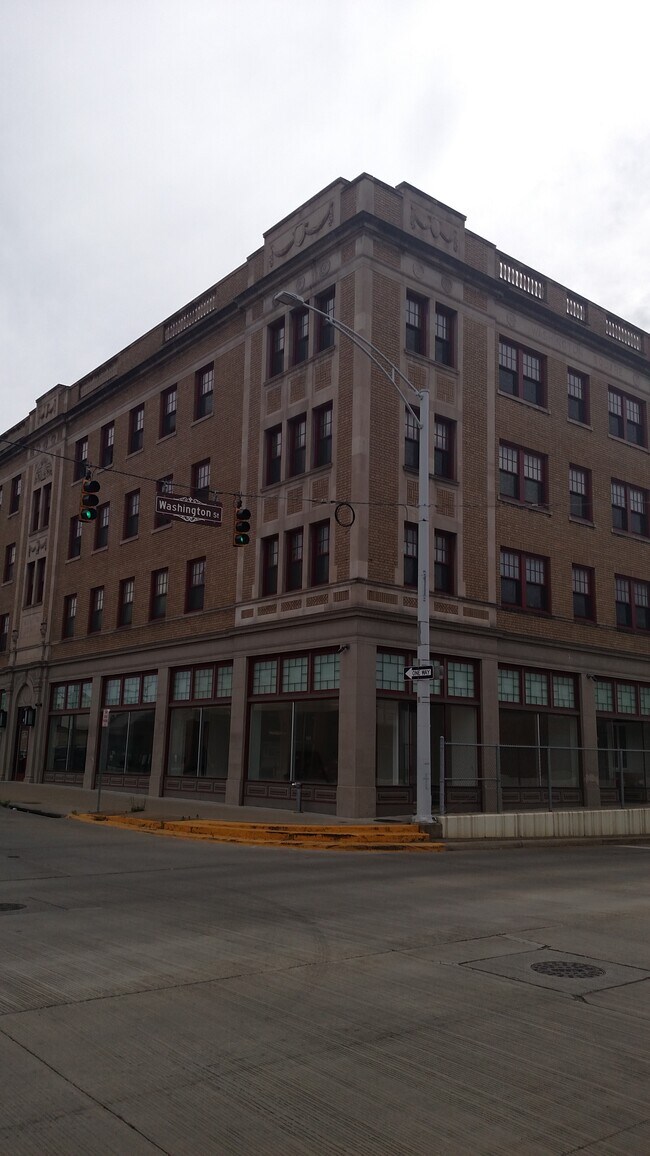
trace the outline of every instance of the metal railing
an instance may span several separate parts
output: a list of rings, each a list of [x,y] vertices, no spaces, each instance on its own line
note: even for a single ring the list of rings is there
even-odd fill
[[[439,741],[438,811],[443,816],[446,812],[448,790],[456,788],[475,788],[481,792],[486,785],[494,784],[497,812],[503,811],[503,789],[537,789],[547,793],[547,810],[554,811],[553,794],[563,790],[582,791],[583,755],[595,755],[599,766],[599,783],[601,791],[615,789],[618,807],[624,808],[629,802],[631,794],[641,794],[646,797],[641,801],[650,803],[650,748],[552,746],[536,745],[464,743],[446,741],[442,736]],[[503,754],[515,752],[533,754],[535,762],[535,782],[527,775],[517,782],[503,774]],[[571,782],[558,777],[557,770],[558,756],[564,756],[565,764],[567,755],[576,762],[576,773]],[[462,766],[450,769],[454,754],[464,750],[471,754],[471,766],[477,769],[465,777],[462,773]],[[493,752],[494,773],[486,776],[479,768],[484,759],[480,757],[481,752]],[[630,759],[639,755],[640,767],[629,767]],[[605,759],[608,776],[602,776],[602,764]]]

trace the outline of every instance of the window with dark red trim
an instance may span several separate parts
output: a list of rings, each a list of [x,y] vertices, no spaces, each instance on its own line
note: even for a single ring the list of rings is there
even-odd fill
[[[405,345],[407,351],[425,356],[427,351],[427,325],[428,303],[427,299],[407,291],[406,300],[405,331]]]
[[[550,608],[549,585],[549,562],[548,558],[502,548],[500,554],[501,602],[504,607],[516,607],[536,612],[547,612]]]
[[[575,465],[569,464],[569,483],[570,517],[591,522],[592,518],[592,496],[591,471]]]
[[[547,456],[509,443],[499,442],[499,488],[500,496],[526,504],[545,506],[548,500],[547,467]]]
[[[73,637],[75,632],[75,627],[77,608],[77,594],[76,593],[65,596],[63,606],[62,637],[65,638]]]
[[[191,496],[196,499],[203,502],[208,502],[210,498],[210,459],[206,459],[192,465],[191,472]]]
[[[316,297],[316,307],[327,317],[317,316],[316,351],[321,352],[332,347],[334,343],[335,330],[331,321],[334,317],[335,289],[332,287]]]
[[[120,581],[119,589],[117,626],[121,627],[131,625],[133,620],[134,587],[135,581],[133,577]]]
[[[100,437],[100,463],[103,469],[109,467],[113,464],[114,447],[115,427],[114,422],[111,422],[102,427]]]
[[[333,411],[332,402],[317,408],[313,412],[313,466],[317,467],[330,464],[332,460],[332,445]]]
[[[152,572],[151,579],[151,587],[149,616],[151,620],[158,620],[166,617],[168,586],[168,568],[162,568]]]
[[[144,424],[145,410],[144,403],[131,410],[129,416],[129,453],[137,452],[143,448],[144,440]]]
[[[294,476],[304,473],[306,469],[306,453],[307,419],[306,414],[302,414],[288,421],[288,476]]]
[[[647,445],[646,428],[646,410],[645,403],[641,400],[610,386],[608,392],[609,434],[633,444],[643,446]]]
[[[195,420],[212,414],[213,410],[214,382],[214,369],[213,362],[197,372],[195,376]]]
[[[455,560],[456,534],[440,531],[434,531],[434,591],[442,593],[451,594],[455,593]]]
[[[404,525],[404,554],[403,558],[404,574],[404,585],[415,588],[418,584],[418,527],[416,523],[406,522]]]
[[[310,534],[311,571],[310,578],[311,585],[327,584],[329,580],[330,540],[330,524],[327,520],[310,525]]]
[[[73,480],[78,480],[85,477],[88,464],[88,437],[83,437],[75,442],[75,450],[74,463]]]
[[[434,476],[450,479],[455,478],[455,444],[456,422],[435,415],[434,422]]]
[[[134,537],[138,535],[139,529],[140,500],[140,490],[135,490],[125,494],[123,538],[126,539]]]
[[[292,348],[291,355],[292,364],[297,365],[307,360],[309,352],[309,312],[305,309],[300,309],[292,312],[291,317]]]
[[[95,536],[94,549],[97,550],[108,546],[110,518],[110,503],[105,503],[97,507],[97,518],[95,522]]]
[[[102,627],[104,602],[104,586],[91,589],[90,594],[90,604],[88,633],[93,633],[101,631]]]
[[[160,438],[165,437],[170,435],[176,431],[177,407],[177,386],[175,385],[163,391],[160,396]]]
[[[589,377],[572,369],[567,369],[568,417],[572,420],[584,424],[589,424]]]
[[[435,311],[435,361],[450,367],[454,366],[454,342],[456,313],[440,304],[436,304]]]
[[[594,592],[595,580],[594,569],[574,564],[572,568],[572,580],[573,614],[575,619],[580,620],[595,621],[596,617]]]
[[[187,613],[204,609],[205,593],[205,574],[206,560],[204,557],[188,561],[186,568],[186,592],[185,607]]]
[[[648,538],[648,491],[612,478],[611,487],[612,521],[614,529],[621,530]]]
[[[545,379],[545,360],[540,354],[502,339],[499,342],[499,391],[514,396],[538,406],[544,406],[546,402]]]
[[[76,514],[70,520],[69,528],[68,549],[68,558],[71,559],[81,556],[82,532],[82,523]]]
[[[285,539],[286,554],[285,559],[285,591],[291,591],[301,589],[302,585],[303,555],[304,531],[302,527],[287,532]]]
[[[650,631],[650,582],[640,580],[625,576],[615,575],[616,626],[636,631]]]

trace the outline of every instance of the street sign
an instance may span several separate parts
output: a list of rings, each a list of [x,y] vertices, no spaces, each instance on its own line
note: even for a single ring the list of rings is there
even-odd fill
[[[413,680],[433,679],[438,680],[444,677],[444,667],[438,663],[433,664],[406,668],[404,672],[404,677]]]
[[[110,713],[110,709],[107,708],[102,710],[102,727],[105,728],[109,726]]]
[[[220,526],[222,522],[222,505],[208,502],[202,502],[195,498],[187,497],[170,496],[158,493],[155,497],[155,513],[178,518],[187,522],[208,524]]]
[[[404,674],[405,677],[411,680],[433,679],[433,666],[429,665],[415,668],[411,667],[405,669]]]

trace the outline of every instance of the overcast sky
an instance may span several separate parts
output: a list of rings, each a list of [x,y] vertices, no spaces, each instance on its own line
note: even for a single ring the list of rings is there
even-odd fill
[[[0,297],[0,429],[6,430],[33,407],[35,398],[60,381],[69,385],[231,271],[262,244],[262,233],[331,181],[365,172],[394,185],[405,180],[467,215],[467,226],[522,261],[643,328],[650,329],[650,112],[645,11],[638,2],[496,0],[453,4],[430,0],[2,0],[0,44],[0,251],[2,262]]]

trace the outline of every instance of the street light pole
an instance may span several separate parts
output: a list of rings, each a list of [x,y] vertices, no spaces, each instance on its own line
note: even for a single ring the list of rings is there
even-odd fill
[[[308,310],[322,317],[361,350],[388,379],[399,394],[416,423],[420,433],[419,457],[417,646],[418,666],[430,665],[430,580],[429,557],[430,540],[429,521],[429,480],[430,466],[429,389],[417,389],[395,364],[363,335],[309,303],[297,293],[282,291],[273,296],[274,303]],[[417,728],[416,805],[415,822],[427,824],[432,823],[431,792],[431,754],[430,679],[417,679]],[[418,398],[419,414],[414,408],[398,383],[398,379]]]

